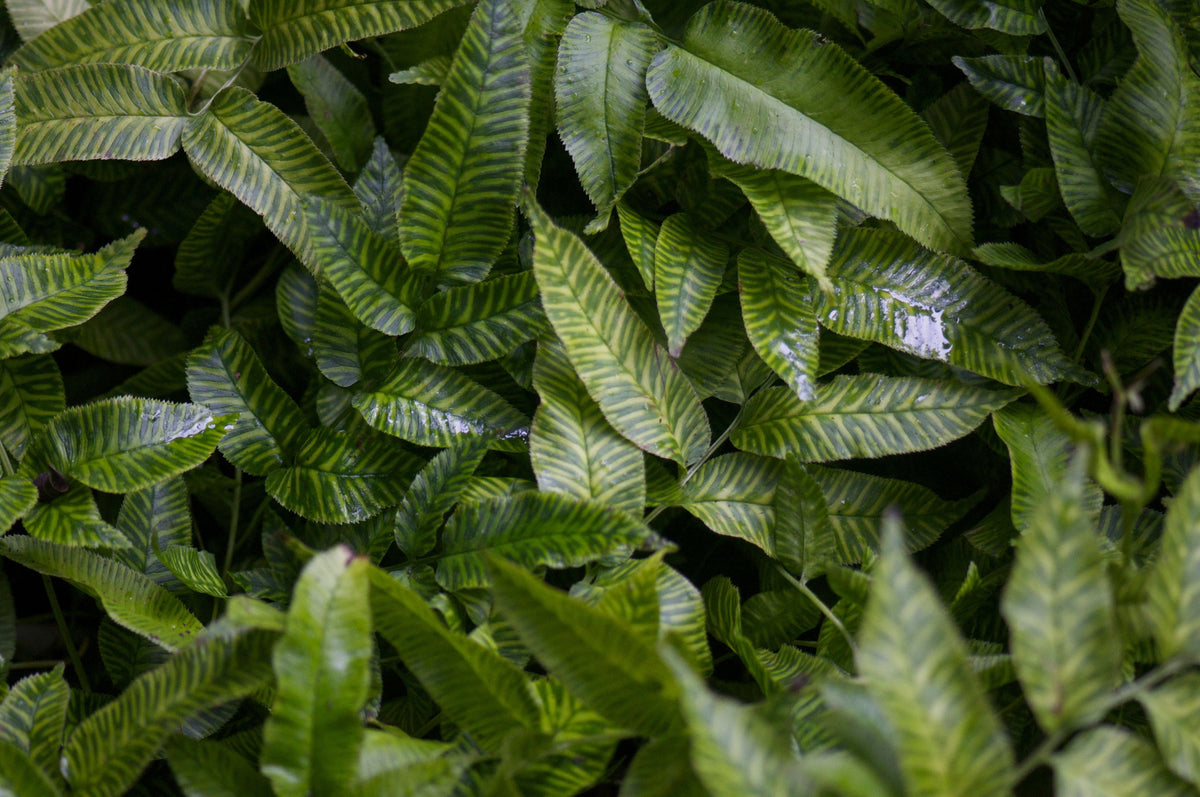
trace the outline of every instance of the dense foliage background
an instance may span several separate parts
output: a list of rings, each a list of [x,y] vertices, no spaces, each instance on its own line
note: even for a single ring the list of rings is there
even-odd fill
[[[1200,291],[1187,295],[1200,271],[1200,11],[1193,2],[1026,0],[644,0],[6,0],[0,55],[0,533],[0,793],[20,795],[844,795],[1198,795],[1200,787],[1200,405]]]

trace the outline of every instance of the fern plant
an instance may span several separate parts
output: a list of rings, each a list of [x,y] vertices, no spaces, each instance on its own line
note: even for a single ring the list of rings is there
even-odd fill
[[[1189,3],[942,0],[188,0],[5,0],[0,58],[0,792],[23,795],[819,795],[1200,795],[1200,409],[1200,291],[1188,281],[1200,276],[1200,14]]]

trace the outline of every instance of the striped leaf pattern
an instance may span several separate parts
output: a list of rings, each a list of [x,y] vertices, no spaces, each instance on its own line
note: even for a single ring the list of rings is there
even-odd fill
[[[1200,677],[1193,673],[1183,673],[1149,692],[1145,692],[1137,698],[1146,711],[1157,742],[1167,766],[1172,772],[1195,785],[1200,785],[1200,725],[1196,722],[1200,715]]]
[[[644,217],[624,203],[618,203],[616,207],[620,224],[620,230],[627,249],[637,268],[647,289],[654,289],[654,254],[656,249],[659,226]]]
[[[646,79],[653,105],[667,118],[701,134],[732,162],[786,171],[809,179],[869,213],[894,222],[899,228],[930,247],[966,254],[970,250],[971,216],[964,182],[952,159],[919,118],[900,99],[837,46],[808,31],[787,29],[766,11],[728,0],[719,0],[706,6],[689,21],[681,46],[669,46],[654,58]],[[876,133],[881,129],[892,131],[886,141]]]
[[[741,298],[742,316],[747,335],[756,352],[801,400],[810,400],[816,395],[816,381],[820,356],[818,344],[818,327],[808,283],[794,266],[759,249],[746,249],[738,257],[738,280]]]
[[[28,42],[55,26],[88,9],[91,5],[90,0],[6,0],[5,5],[11,20],[22,40]]]
[[[0,360],[0,444],[18,461],[22,458],[27,444],[51,419],[65,408],[65,395],[62,377],[53,358],[43,355]]]
[[[1186,782],[1176,777],[1166,768],[1159,753],[1151,743],[1127,730],[1105,725],[1087,731],[1076,736],[1053,760],[1055,794],[1061,797],[1117,797],[1135,794],[1152,794],[1164,797],[1191,797],[1197,791]]]
[[[1180,653],[1192,655],[1200,650],[1200,523],[1195,519],[1200,518],[1200,469],[1194,469],[1177,492],[1168,512],[1157,558],[1147,578],[1148,614],[1163,660]]]
[[[0,183],[8,174],[15,152],[18,121],[15,109],[15,79],[12,70],[0,71]],[[16,243],[26,243],[20,239],[24,235],[16,236],[6,230],[5,240]],[[11,226],[16,226],[14,220]]]
[[[771,555],[775,554],[772,533],[775,521],[773,485],[777,478],[778,466],[773,461],[747,454],[737,452],[713,458],[698,468],[684,487],[678,504],[700,520],[716,533],[747,540]]]
[[[540,344],[533,376],[533,386],[541,398],[530,429],[530,457],[540,490],[561,493],[581,499],[590,499],[637,516],[645,505],[645,478],[644,455],[640,449],[619,435],[609,424],[573,370],[561,346],[545,341]]]
[[[387,379],[373,390],[357,394],[353,399],[354,407],[370,426],[418,445],[445,447],[464,437],[482,438],[490,441],[515,440],[527,436],[528,420],[498,395],[458,371],[415,358],[403,358]]]
[[[66,546],[79,546],[117,550],[130,547],[130,543],[122,533],[103,519],[92,491],[81,483],[70,483],[65,493],[57,496],[51,502],[39,502],[30,509],[22,521],[25,529],[31,537],[44,541]]]
[[[987,126],[989,106],[985,99],[971,89],[969,83],[960,83],[925,108],[921,113],[922,119],[929,125],[935,136],[951,154],[959,168],[960,173],[965,176],[971,173]]]
[[[952,22],[969,29],[985,28],[1016,36],[1031,36],[1047,32],[1044,17],[1039,15],[1041,0],[931,0],[930,5]]]
[[[116,0],[98,4],[67,20],[29,42],[14,55],[12,61],[24,74],[81,64],[132,64],[163,73],[195,69],[235,70],[249,55],[254,40],[238,0],[200,0],[185,4],[160,3],[155,0]]]
[[[466,0],[261,0],[250,5],[250,18],[263,34],[254,49],[255,64],[264,71],[274,70],[350,41],[383,35],[418,26],[462,3]]]
[[[344,546],[336,546],[311,558],[296,582],[283,634],[274,645],[271,656],[277,686],[270,716],[263,727],[261,770],[271,781],[276,795],[288,797],[337,792],[355,777],[364,730],[359,714],[368,697],[372,646],[367,570],[370,563]]]
[[[362,216],[368,227],[379,234],[398,243],[397,218],[403,189],[402,174],[396,161],[382,136],[374,139],[369,158],[353,184],[353,190],[362,207]]]
[[[558,63],[558,46],[569,22],[576,10],[571,0],[519,0],[513,7],[518,17],[523,20],[525,40],[530,70],[530,86],[531,94],[528,143],[525,152],[524,183],[532,191],[537,192],[549,136],[555,125],[554,81]]]
[[[1182,404],[1200,385],[1200,288],[1192,292],[1182,310],[1176,323],[1173,353],[1174,385],[1169,398],[1169,408],[1172,412],[1177,411]]]
[[[781,470],[775,493],[775,524],[772,535],[775,557],[804,582],[822,575],[827,566],[834,564],[837,558],[836,539],[830,520],[830,511],[820,485],[800,462],[788,457]]]
[[[129,494],[123,500],[116,524],[117,528],[129,542],[130,547],[114,550],[114,558],[131,568],[148,576],[158,584],[169,589],[178,589],[180,583],[157,554],[157,548],[191,545],[193,520],[190,511],[187,487],[181,478],[174,478]]]
[[[1040,118],[1045,115],[1045,75],[1043,69],[1043,59],[1026,55],[992,55],[972,58],[956,56],[951,60],[967,78],[973,88],[998,107],[1020,114]]]
[[[38,499],[37,491],[32,482],[27,479],[15,476],[0,477],[0,534],[6,533],[19,520],[34,508]],[[3,661],[6,657],[0,654],[0,673],[4,668]]]
[[[781,458],[792,452],[804,463],[856,458],[873,458],[892,454],[928,450],[963,436],[979,425],[989,413],[1011,402],[1019,393],[918,378],[860,375],[836,377],[827,384],[818,385],[815,400],[802,403],[788,387],[763,389],[746,403],[742,422],[730,437],[735,446],[746,451]]]
[[[612,208],[637,177],[641,164],[642,129],[648,98],[645,86],[646,70],[659,45],[654,31],[644,24],[616,19],[593,12],[582,12],[571,19],[559,45],[555,95],[559,135],[573,160],[582,185],[597,209],[599,219],[606,223]]]
[[[312,340],[315,332],[317,304],[319,296],[319,285],[312,276],[301,268],[293,264],[285,268],[276,286],[276,309],[281,327],[288,338],[300,348],[301,352],[310,357],[314,354]]]
[[[1025,247],[1011,242],[982,244],[973,251],[974,259],[987,265],[1017,271],[1032,271],[1063,274],[1076,278],[1092,286],[1103,286],[1114,280],[1120,273],[1119,266],[1111,261],[1102,260],[1075,253],[1067,254],[1047,263]]]
[[[186,794],[220,793],[224,790],[229,797],[249,797],[253,795],[269,793],[271,786],[269,780],[259,772],[255,765],[223,743],[211,741],[195,741],[177,734],[167,741],[166,754],[172,774]]]
[[[438,530],[443,523],[445,514],[457,503],[462,492],[472,478],[475,470],[487,452],[486,442],[478,439],[466,438],[443,450],[430,459],[414,477],[396,512],[395,521],[395,536],[398,547],[410,558],[422,556],[432,550],[436,543]]]
[[[466,281],[482,280],[509,240],[515,205],[522,183],[529,132],[530,70],[520,21],[508,3],[501,0],[482,0],[471,17],[419,144],[405,168],[400,224],[402,249],[414,270]]]
[[[70,697],[70,689],[63,676],[63,665],[59,664],[50,671],[26,677],[14,684],[0,703],[0,741],[15,746],[28,755],[33,764],[44,773],[53,774],[58,773],[58,760]]]
[[[668,348],[672,357],[679,356],[688,337],[699,328],[710,308],[723,278],[728,258],[728,246],[708,235],[683,212],[666,218],[660,228],[655,247],[655,292],[659,314],[667,335]]]
[[[437,293],[417,308],[417,331],[408,338],[406,352],[408,356],[422,357],[438,364],[455,366],[474,364],[503,357],[521,344],[538,337],[549,328],[538,300],[537,284],[532,271],[501,276],[478,283],[451,288]]]
[[[931,584],[905,556],[899,526],[893,520],[885,531],[882,556],[873,574],[870,598],[862,622],[855,662],[868,689],[895,730],[899,765],[908,791],[932,795],[971,794],[984,796],[1009,794],[1014,757],[1006,737],[967,658],[967,648]]]
[[[698,461],[708,444],[710,434],[705,414],[689,383],[625,300],[611,276],[576,236],[554,225],[541,209],[529,202],[525,208],[535,232],[534,268],[546,312],[577,373],[613,428],[647,452],[683,463]]]
[[[1200,230],[1194,229],[1190,221],[1196,207],[1173,180],[1162,178],[1146,178],[1139,181],[1127,208],[1119,238],[1121,245],[1121,265],[1124,271],[1126,288],[1132,290],[1144,289],[1153,284],[1155,277],[1174,278],[1200,276]]]
[[[915,246],[904,237],[879,231],[848,230],[841,238],[828,272],[835,289],[831,295],[817,294],[815,304],[818,322],[839,334],[871,340],[918,357],[943,361],[1014,386],[1032,380],[1042,385],[1065,377],[1084,378],[1064,355],[1048,326],[1032,309],[1006,291],[979,275],[962,261]]]
[[[237,415],[219,445],[220,450],[234,465],[250,474],[260,476],[281,465],[294,450],[298,439],[308,425],[298,406],[271,378],[255,352],[238,332],[221,327],[212,327],[203,345],[189,355],[187,366],[188,390],[193,402],[207,406],[215,415]]]
[[[214,555],[207,551],[201,551],[186,545],[164,546],[158,553],[158,559],[177,580],[188,589],[194,592],[224,598],[228,595],[225,584],[221,578]]]
[[[15,746],[7,742],[0,741],[0,788],[11,794],[19,794],[23,797],[58,797],[61,793],[49,776],[33,762],[30,756]]]
[[[231,194],[222,193],[213,199],[193,225],[177,251],[172,283],[177,290],[197,296],[219,297],[227,288],[244,255],[247,241],[262,229],[260,220]]]
[[[488,501],[462,505],[449,520],[443,532],[436,576],[439,584],[449,591],[488,585],[485,564],[489,557],[501,557],[527,568],[541,566],[560,568],[579,566],[612,554],[629,553],[640,548],[660,547],[662,541],[635,517],[597,502],[554,493],[529,491]]]
[[[324,135],[336,163],[349,174],[357,174],[371,155],[374,148],[375,129],[366,97],[339,69],[322,56],[315,55],[299,63],[288,66],[287,71],[292,83],[304,98],[306,110],[319,131]]]
[[[99,599],[111,620],[169,651],[174,651],[191,643],[205,628],[179,600],[146,576],[117,562],[85,549],[58,545],[29,537],[7,536],[0,539],[0,550],[10,559],[45,574],[72,582]]]
[[[32,165],[71,160],[162,160],[179,150],[181,136],[188,123],[186,97],[182,85],[169,76],[137,66],[106,64],[64,67],[51,73],[32,73],[19,76],[16,82],[15,107],[18,123],[13,163]]]
[[[326,284],[319,288],[316,310],[310,344],[317,367],[325,377],[338,386],[348,388],[366,379],[383,379],[391,371],[397,359],[394,339],[360,323],[331,286]]]
[[[268,493],[287,509],[316,522],[336,524],[357,523],[380,514],[383,510],[399,503],[408,481],[417,470],[419,461],[398,444],[394,444],[381,435],[348,433],[319,427],[310,431],[299,443],[292,465],[272,471],[268,476],[265,485]]]
[[[1116,609],[1098,537],[1085,505],[1084,460],[1078,458],[1063,479],[1056,481],[1037,506],[1019,540],[1017,556],[1001,602],[1001,611],[1007,623],[1013,663],[1027,700],[1039,722],[1048,733],[1100,718],[1106,697],[1121,681],[1122,647],[1117,628]]]
[[[157,668],[135,679],[126,691],[75,727],[64,745],[62,768],[74,792],[104,797],[123,795],[159,751],[169,736],[178,731],[183,721],[203,710],[226,704],[251,694],[270,681],[270,650],[277,634],[259,630],[227,632],[210,633],[196,640]]]

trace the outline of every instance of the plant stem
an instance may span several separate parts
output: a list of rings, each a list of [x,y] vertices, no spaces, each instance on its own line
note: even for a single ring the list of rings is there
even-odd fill
[[[83,666],[72,636],[68,627],[51,580],[49,576],[43,574],[42,579],[45,591],[53,613],[60,636],[63,641],[77,678],[84,693],[90,694],[92,690],[86,671]]]
[[[1039,18],[1045,26],[1047,35],[1062,64],[1065,71],[1072,82],[1079,83],[1078,79],[1064,50],[1054,34],[1045,16],[1043,9],[1039,8],[1038,13]]]
[[[852,652],[856,650],[855,642],[843,623],[821,599],[805,584],[794,577],[781,565],[777,565],[778,572],[794,587],[812,601],[829,622],[838,630],[845,639]]]
[[[242,485],[242,472],[239,468],[235,471],[233,495],[231,506],[230,524],[222,570],[222,574],[228,572],[231,566],[235,550],[238,531]]]
[[[740,410],[726,428],[709,446],[699,460],[689,468],[680,482],[679,486],[683,487],[716,452],[726,441],[739,423],[743,412]],[[648,525],[669,507],[665,504],[660,504],[645,517],[643,522]]]
[[[229,301],[230,309],[235,309],[254,295],[257,290],[287,262],[287,257],[278,253],[285,250],[278,249],[273,251],[264,264],[253,276]]]

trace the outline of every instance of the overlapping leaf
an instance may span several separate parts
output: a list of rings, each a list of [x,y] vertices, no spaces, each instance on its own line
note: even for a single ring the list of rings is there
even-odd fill
[[[826,497],[820,485],[800,463],[789,457],[782,468],[775,492],[775,525],[773,536],[775,556],[804,582],[820,575],[837,560],[836,539],[830,520],[830,512]]]
[[[956,24],[969,29],[987,28],[1014,36],[1030,36],[1046,33],[1045,19],[1040,14],[1040,1],[1034,0],[933,0],[930,4],[947,18]]]
[[[1147,713],[1165,763],[1171,771],[1195,785],[1200,785],[1200,727],[1197,723],[1200,695],[1200,679],[1195,673],[1179,675],[1153,690],[1142,694],[1139,699]]]
[[[43,772],[49,774],[58,772],[58,761],[70,697],[70,689],[63,675],[63,665],[58,665],[48,672],[28,676],[15,683],[0,703],[0,741],[12,745],[28,755],[31,762]]]
[[[0,442],[13,457],[20,460],[30,439],[56,415],[64,409],[65,399],[62,377],[53,359],[47,356],[28,356],[0,361]]]
[[[37,489],[30,480],[16,476],[0,477],[0,534],[7,532],[16,522],[34,508],[38,498]]]
[[[743,250],[738,259],[738,275],[743,319],[747,335],[756,352],[781,377],[800,400],[811,400],[815,395],[819,360],[818,331],[812,296],[807,282],[792,266],[758,249]]]
[[[1175,182],[1164,178],[1145,178],[1139,181],[1127,207],[1119,237],[1121,245],[1121,264],[1125,274],[1125,285],[1130,291],[1150,287],[1156,277],[1172,278],[1200,276],[1200,230],[1196,222],[1197,209]]]
[[[26,753],[10,743],[0,741],[0,789],[7,793],[24,797],[58,797],[61,793],[52,780],[31,759]]]
[[[119,550],[131,545],[123,534],[103,519],[95,500],[92,490],[81,483],[56,478],[51,471],[41,471],[35,478],[43,473],[53,499],[47,502],[38,502],[25,514],[23,525],[30,536],[40,540],[66,546],[79,546]],[[28,485],[33,483],[27,478],[22,478]]]
[[[167,746],[167,758],[173,775],[187,797],[198,797],[223,791],[230,797],[252,797],[270,792],[270,782],[245,758],[221,742],[199,742],[188,739],[180,735],[169,740]]]
[[[328,142],[336,162],[348,173],[357,174],[372,153],[375,130],[366,98],[350,80],[323,56],[316,55],[288,67],[288,74],[293,84],[302,95],[310,117]]]
[[[435,545],[437,532],[443,522],[445,514],[454,506],[487,451],[486,441],[467,438],[437,453],[414,477],[397,510],[395,521],[395,538],[400,549],[411,558],[419,557],[429,552]]]
[[[366,327],[356,319],[350,310],[330,286],[322,285],[318,290],[315,314],[309,343],[318,368],[325,377],[338,386],[348,388],[365,380],[386,378],[396,362],[396,349],[394,340],[381,332]]]
[[[1161,654],[1165,658],[1181,653],[1193,654],[1200,651],[1200,524],[1196,520],[1200,515],[1200,469],[1194,469],[1176,495],[1167,515],[1158,556],[1147,579],[1148,613]]]
[[[189,508],[189,496],[186,485],[181,478],[173,478],[128,494],[122,503],[116,526],[129,543],[129,547],[116,549],[113,554],[117,560],[168,588],[177,587],[178,583],[171,572],[159,558],[155,548],[190,545],[192,541],[192,518]]]
[[[712,238],[694,224],[685,212],[668,217],[662,224],[656,241],[654,261],[655,265],[654,283],[659,315],[667,334],[668,348],[672,357],[679,356],[688,337],[699,328],[709,310],[723,277],[728,256],[726,245]]]
[[[1128,731],[1111,726],[1099,726],[1077,736],[1053,760],[1055,792],[1060,797],[1090,797],[1138,794],[1153,794],[1165,797],[1188,797],[1195,794],[1195,789],[1167,769],[1158,753],[1150,743]]]
[[[1028,116],[1041,117],[1045,115],[1045,78],[1042,59],[1026,55],[991,55],[973,58],[955,56],[952,61],[964,74],[972,86],[982,95],[1001,108]]]
[[[13,24],[22,40],[30,41],[55,26],[88,9],[91,5],[89,0],[8,0],[5,5]]]
[[[229,282],[243,257],[248,240],[261,229],[260,222],[251,211],[231,194],[223,193],[213,199],[192,227],[176,252],[173,286],[179,291],[200,296],[218,297],[230,287]]]
[[[1189,297],[1178,318],[1174,338],[1173,360],[1174,372],[1174,386],[1169,398],[1169,409],[1174,412],[1200,384],[1200,289],[1196,289]]]
[[[963,175],[969,175],[973,169],[988,122],[988,104],[983,98],[971,89],[969,83],[962,83],[944,94],[922,111],[921,117],[929,125],[935,136],[951,154]]]
[[[777,462],[743,453],[733,453],[713,458],[696,469],[676,502],[717,533],[747,540],[770,554],[774,553],[772,531],[775,520],[773,506]]]

